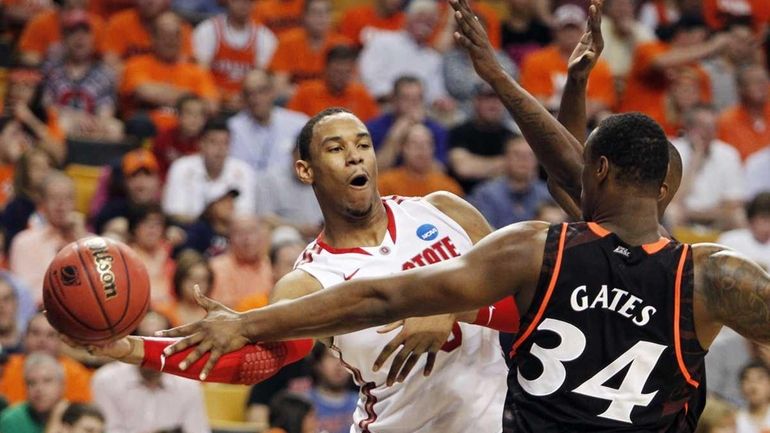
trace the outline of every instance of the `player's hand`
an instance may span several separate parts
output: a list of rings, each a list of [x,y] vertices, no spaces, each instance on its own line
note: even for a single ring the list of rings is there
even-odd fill
[[[454,10],[454,17],[457,23],[457,30],[453,34],[455,41],[467,51],[473,63],[474,68],[481,78],[487,80],[504,71],[496,58],[494,49],[484,28],[470,7],[467,0],[449,0],[450,5]]]
[[[379,329],[378,333],[386,333],[401,327],[401,331],[383,349],[373,365],[373,371],[378,371],[390,356],[400,347],[402,348],[393,360],[386,383],[389,387],[397,381],[402,383],[419,360],[422,354],[427,353],[427,362],[423,371],[424,376],[428,376],[432,371],[438,352],[448,339],[455,322],[455,316],[450,314],[408,319],[396,322]]]
[[[192,346],[196,346],[179,365],[180,369],[184,370],[210,351],[210,357],[201,372],[200,379],[204,380],[222,355],[239,349],[251,342],[243,334],[241,315],[218,302],[203,295],[196,284],[195,289],[195,298],[197,303],[208,312],[206,316],[199,321],[164,331],[160,331],[155,335],[166,337],[185,337],[164,349],[164,355],[168,356],[186,349]]]
[[[587,80],[590,73],[596,64],[603,50],[604,46],[603,36],[601,30],[601,21],[603,0],[591,0],[587,28],[580,41],[574,50],[568,62],[568,73],[570,77],[574,79]]]

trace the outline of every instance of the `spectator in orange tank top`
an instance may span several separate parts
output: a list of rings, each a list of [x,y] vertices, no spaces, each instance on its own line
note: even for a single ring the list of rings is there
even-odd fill
[[[134,56],[148,54],[153,50],[152,29],[156,18],[165,12],[169,11],[170,0],[134,0],[137,6],[117,13],[108,21],[103,45],[104,60],[116,70],[121,71],[124,62]],[[182,55],[187,59],[192,57],[191,27],[186,23],[182,23]]]
[[[567,77],[567,61],[581,38],[586,19],[586,13],[579,6],[568,4],[558,8],[554,14],[555,29],[553,34],[554,38],[554,43],[542,49],[533,52],[524,60],[521,70],[521,84],[544,104],[550,111],[555,112],[558,108],[563,90]],[[612,75],[608,65],[604,60],[600,59],[592,72],[588,82],[587,97],[587,115],[589,119],[596,117],[600,113],[611,109],[615,104],[615,92]]]
[[[193,93],[204,99],[210,112],[217,112],[219,95],[212,76],[209,72],[194,64],[185,61],[181,55],[182,37],[182,21],[172,12],[166,12],[157,17],[153,30],[153,54],[134,57],[127,62],[120,91],[125,107],[129,113],[134,113],[139,109],[152,110],[151,116],[157,128],[163,130],[174,124],[176,120],[174,109],[179,99],[186,94]]]
[[[250,19],[250,12],[255,4],[254,0],[226,0],[227,10],[225,14],[218,15],[203,22],[196,27],[193,37],[195,56],[200,65],[210,70],[213,75],[218,88],[223,92],[225,107],[227,111],[235,112],[242,108],[241,85],[247,73],[256,68],[265,69],[273,56],[278,41],[273,33],[263,25],[254,24]]]
[[[736,78],[740,97],[740,103],[728,109],[721,114],[718,121],[718,133],[719,139],[735,147],[740,154],[743,161],[756,152],[766,148],[770,148],[770,79],[766,70],[761,65],[753,65],[739,71]]]
[[[331,49],[327,54],[325,74],[322,80],[306,81],[299,85],[296,93],[288,103],[287,108],[312,116],[326,108],[336,106],[347,108],[365,122],[378,114],[378,107],[376,102],[363,85],[354,81],[357,56],[356,49],[348,46],[341,45]]]
[[[352,44],[351,40],[333,31],[332,26],[332,5],[330,0],[308,0],[305,4],[303,12],[303,27],[288,31],[280,36],[277,50],[269,68],[274,74],[277,92],[280,99],[290,99],[296,89],[296,85],[306,80],[322,79],[327,52],[335,45]]]
[[[351,7],[344,12],[339,24],[339,29],[340,33],[359,44],[364,45],[372,33],[378,31],[398,31],[403,27],[405,20],[405,16],[401,9],[404,2],[403,0],[375,0],[373,4],[364,5]]]
[[[302,17],[305,0],[260,0],[254,8],[252,12],[252,20],[256,23],[260,23],[265,25],[279,36],[284,32],[300,28],[302,24]]]
[[[729,46],[731,37],[727,34],[718,34],[707,40],[706,26],[698,17],[684,16],[663,34],[669,42],[661,41],[650,42],[637,46],[620,107],[621,111],[638,111],[647,114],[660,123],[664,123],[665,119],[661,117],[661,110],[670,84],[677,75],[677,69],[686,66],[692,66],[703,79],[701,83],[701,100],[711,101],[711,87],[707,75],[697,63],[720,53]]]
[[[100,46],[105,26],[104,22],[99,16],[83,11],[88,4],[88,0],[63,0],[61,8],[45,11],[35,16],[27,23],[19,41],[20,60],[23,64],[33,66],[39,65],[47,58],[58,58],[62,53],[61,41],[62,37],[62,20],[73,11],[82,11],[88,20],[98,46]]]

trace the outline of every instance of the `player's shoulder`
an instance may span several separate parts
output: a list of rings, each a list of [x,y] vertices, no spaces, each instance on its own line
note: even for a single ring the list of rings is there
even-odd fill
[[[296,268],[284,276],[275,284],[271,296],[271,303],[281,300],[288,299],[293,299],[313,293],[322,289],[322,284],[313,276],[309,273],[301,269]]]

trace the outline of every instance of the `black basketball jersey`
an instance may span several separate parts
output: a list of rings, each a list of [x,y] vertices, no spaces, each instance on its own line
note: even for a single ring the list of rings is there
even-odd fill
[[[632,247],[594,222],[551,225],[548,234],[540,280],[529,310],[522,316],[520,332],[512,348],[513,361],[508,378],[510,392],[508,400],[517,432],[690,432],[699,413],[689,412],[688,401],[696,402],[705,392],[703,359],[706,353],[696,338],[693,317],[693,266],[690,246],[662,238],[657,243]]]

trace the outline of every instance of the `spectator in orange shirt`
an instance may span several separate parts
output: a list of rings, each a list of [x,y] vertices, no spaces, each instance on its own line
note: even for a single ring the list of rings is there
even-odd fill
[[[405,15],[401,9],[404,2],[403,0],[376,0],[371,4],[351,7],[344,12],[339,24],[339,30],[341,34],[360,45],[365,45],[372,33],[378,31],[398,31],[404,26],[405,20]]]
[[[228,111],[237,112],[242,107],[241,85],[247,73],[256,68],[265,69],[272,58],[277,46],[277,40],[274,34],[264,26],[252,22],[249,15],[254,5],[254,0],[227,0],[225,3],[227,7],[226,13],[215,16],[199,24],[193,34],[195,57],[199,64],[211,71],[218,87],[224,93],[224,101]]]
[[[204,99],[210,112],[217,112],[219,95],[212,76],[209,72],[196,65],[185,61],[181,52],[183,34],[181,19],[172,12],[165,12],[156,19],[152,32],[153,44],[153,53],[132,58],[126,64],[124,76],[119,90],[127,108],[156,110],[151,114],[158,129],[166,129],[173,124],[168,113],[172,113],[179,99],[186,94],[193,93]]]
[[[302,23],[303,8],[305,4],[305,0],[260,0],[256,5],[252,11],[252,20],[256,23],[260,23],[266,26],[280,37],[282,33],[291,30],[296,29],[301,27]]]
[[[115,14],[107,23],[103,46],[104,60],[117,71],[121,70],[124,62],[134,56],[147,54],[153,51],[152,33],[155,21],[163,13],[169,11],[170,0],[136,0],[136,7],[124,10]],[[192,55],[191,27],[186,23],[182,23],[182,54],[187,61]]]
[[[61,8],[45,11],[35,16],[27,23],[19,41],[20,60],[24,65],[36,66],[40,64],[47,58],[56,58],[62,55],[61,41],[62,37],[62,20],[70,12],[77,10],[84,10],[88,4],[88,0],[63,0]],[[104,23],[100,16],[86,12],[88,20],[98,46],[101,44],[104,28]]]
[[[672,81],[677,75],[677,69],[687,65],[693,67],[701,77],[701,99],[711,101],[710,83],[706,74],[696,63],[720,53],[731,44],[731,36],[727,34],[719,34],[707,40],[706,26],[698,17],[684,16],[664,33],[668,42],[662,41],[649,42],[637,46],[619,111],[637,111],[645,113],[661,124],[666,123],[663,107],[668,89]]]
[[[401,154],[403,162],[401,166],[386,170],[379,176],[378,187],[381,195],[424,196],[433,192],[443,190],[462,196],[464,192],[457,182],[437,168],[438,164],[434,157],[435,147],[432,132],[420,122],[409,127],[404,137]]]
[[[287,108],[312,116],[326,108],[336,106],[347,108],[365,122],[378,114],[378,108],[377,103],[362,84],[353,82],[354,78],[357,58],[356,48],[342,45],[333,48],[327,53],[326,67],[323,80],[304,81],[298,88],[294,96],[287,104]]]
[[[43,313],[39,312],[30,319],[23,341],[24,354],[16,354],[10,356],[2,371],[0,378],[0,393],[12,404],[27,399],[26,387],[24,385],[24,362],[30,354],[38,352],[44,353],[57,359],[64,369],[65,382],[64,387],[64,396],[67,400],[75,402],[88,402],[91,398],[89,382],[91,374],[89,370],[73,359],[61,354],[61,342],[56,331],[48,322]]]
[[[327,54],[332,47],[344,44],[352,44],[352,40],[333,32],[331,12],[332,5],[330,0],[308,0],[305,4],[303,12],[303,27],[283,33],[279,38],[278,46],[269,68],[274,74],[276,86],[279,98],[290,99],[296,89],[296,85],[303,81],[322,78]]]
[[[671,81],[668,89],[665,94],[658,112],[653,110],[654,118],[659,118],[660,125],[669,137],[676,137],[682,132],[684,115],[694,108],[700,105],[705,105],[709,102],[704,99],[701,89],[707,84],[706,80],[699,70],[694,67],[682,67],[677,70],[675,74],[671,76]]]
[[[718,122],[718,138],[735,147],[744,161],[752,154],[762,149],[770,147],[770,83],[767,71],[761,65],[753,65],[739,71],[736,79],[739,90],[740,100],[739,104],[723,112],[720,116]]]
[[[24,132],[22,124],[13,118],[5,116],[0,118],[0,209],[3,209],[8,202],[14,195],[14,189],[13,185],[15,168],[25,151],[31,146],[32,142],[31,138]]]
[[[231,222],[229,235],[230,243],[226,252],[211,259],[210,263],[214,276],[214,282],[211,294],[212,298],[231,308],[236,308],[240,302],[248,297],[261,294],[266,305],[273,283],[271,264],[267,254],[269,238],[268,230],[263,226],[255,215],[243,215],[234,217]]]
[[[521,70],[521,84],[544,104],[550,111],[554,112],[558,110],[563,90],[567,77],[567,62],[572,52],[582,36],[586,20],[586,14],[582,8],[571,4],[567,4],[558,8],[554,14],[555,29],[553,34],[554,38],[554,43],[542,49],[533,52],[524,60]],[[600,59],[593,70],[589,79],[587,93],[587,115],[589,119],[595,118],[601,112],[611,110],[615,103],[615,91],[611,72],[606,62]]]

